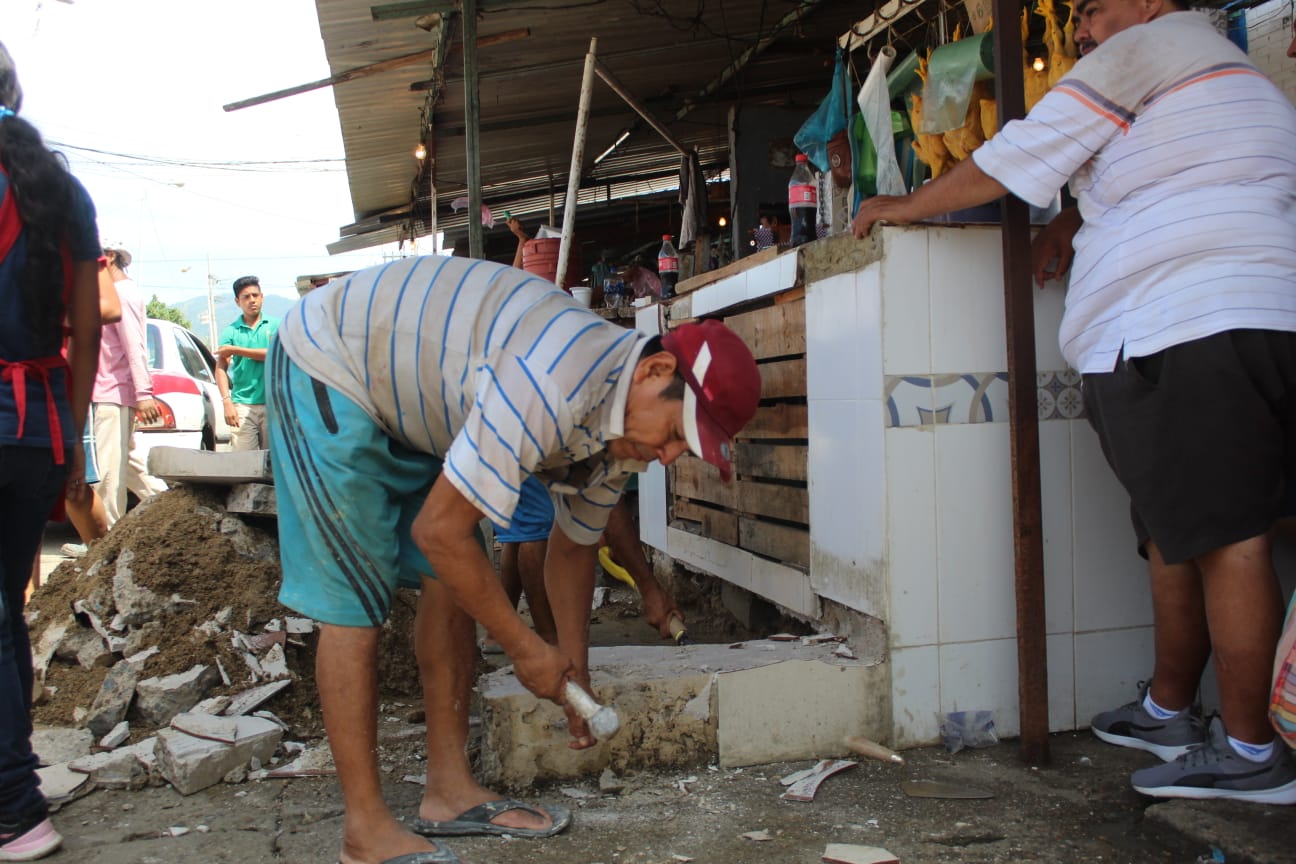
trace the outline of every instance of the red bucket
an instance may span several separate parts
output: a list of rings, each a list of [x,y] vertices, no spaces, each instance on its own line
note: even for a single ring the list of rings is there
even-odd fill
[[[525,270],[551,282],[555,281],[561,238],[538,238],[524,242],[522,265]],[[565,288],[569,291],[572,286],[580,283],[583,277],[579,246],[573,243],[569,255]]]

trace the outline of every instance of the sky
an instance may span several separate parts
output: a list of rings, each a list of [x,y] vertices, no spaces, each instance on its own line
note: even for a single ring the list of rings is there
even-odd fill
[[[398,253],[393,245],[331,256],[324,247],[339,238],[339,228],[354,221],[346,178],[341,132],[330,86],[227,114],[221,105],[329,77],[314,0],[226,0],[212,5],[170,0],[4,0],[0,5],[0,38],[13,55],[24,92],[22,116],[37,126],[52,148],[64,153],[96,204],[101,238],[121,242],[133,255],[130,273],[145,294],[173,304],[207,293],[209,273],[220,297],[240,275],[258,275],[265,293],[296,298],[295,279],[300,275],[359,269]]]

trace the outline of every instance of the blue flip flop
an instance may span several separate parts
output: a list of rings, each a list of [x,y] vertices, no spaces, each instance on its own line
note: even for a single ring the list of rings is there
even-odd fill
[[[439,821],[416,818],[411,825],[412,831],[427,837],[438,836],[507,835],[519,838],[537,839],[554,836],[567,828],[571,821],[571,812],[566,808],[556,805],[546,805],[544,811],[513,798],[502,798],[478,805],[462,813],[453,820]],[[552,820],[549,828],[543,829],[514,828],[495,824],[492,820],[499,815],[516,810],[523,810],[542,818],[548,817]]]

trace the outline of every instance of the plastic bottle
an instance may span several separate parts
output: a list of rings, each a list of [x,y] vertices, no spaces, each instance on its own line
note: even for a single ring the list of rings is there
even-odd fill
[[[617,309],[624,305],[625,284],[623,275],[614,267],[608,277],[604,279],[604,304],[607,309]]]
[[[806,155],[798,153],[795,158],[796,164],[788,185],[789,211],[791,225],[790,244],[794,247],[816,239],[817,206],[818,188]]]
[[[662,235],[663,243],[658,256],[658,272],[661,283],[661,296],[662,300],[672,298],[675,294],[675,287],[678,281],[679,269],[679,254],[672,242],[672,235]]]

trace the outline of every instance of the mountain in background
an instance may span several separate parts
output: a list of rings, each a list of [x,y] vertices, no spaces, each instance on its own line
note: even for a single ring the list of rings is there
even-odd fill
[[[191,332],[205,343],[209,342],[210,329],[205,319],[208,302],[206,296],[197,296],[181,302],[167,304],[180,311],[189,319]],[[221,330],[241,314],[229,291],[215,297],[216,327],[218,337]],[[296,298],[267,294],[264,299],[262,315],[280,319],[296,302]]]

